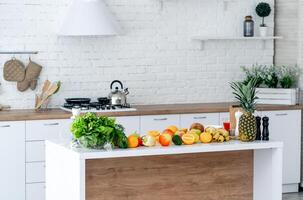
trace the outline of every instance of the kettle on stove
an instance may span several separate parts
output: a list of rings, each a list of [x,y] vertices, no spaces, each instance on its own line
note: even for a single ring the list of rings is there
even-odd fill
[[[111,104],[114,105],[127,105],[127,97],[126,97],[129,93],[128,88],[125,88],[124,90],[122,82],[118,80],[114,80],[111,84],[110,86],[111,92],[110,92],[108,97],[111,101]],[[116,86],[114,90],[113,87],[115,83],[118,83],[120,85],[120,89]]]

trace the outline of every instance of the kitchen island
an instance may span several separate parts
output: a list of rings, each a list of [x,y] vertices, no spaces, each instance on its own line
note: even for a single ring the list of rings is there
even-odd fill
[[[226,143],[198,144],[189,146],[151,147],[142,147],[135,149],[116,149],[112,151],[98,150],[91,150],[79,148],[71,148],[69,143],[50,141],[46,141],[46,200],[83,200],[124,199],[147,200],[157,199],[162,200],[167,199],[188,200],[192,199],[219,200],[282,200],[282,155],[283,143],[274,141],[263,142],[259,141],[248,143],[237,141],[231,141]]]

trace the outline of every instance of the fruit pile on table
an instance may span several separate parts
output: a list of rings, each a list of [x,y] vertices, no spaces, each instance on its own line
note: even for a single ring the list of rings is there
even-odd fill
[[[128,148],[135,148],[141,146],[151,147],[157,145],[158,143],[162,146],[179,145],[192,145],[198,143],[205,143],[218,142],[220,143],[228,141],[231,139],[228,131],[222,128],[218,128],[210,126],[206,127],[199,123],[193,123],[189,129],[185,128],[179,128],[173,125],[168,127],[163,131],[154,130],[148,131],[146,135],[142,136],[141,137],[138,133],[134,133],[128,136]]]

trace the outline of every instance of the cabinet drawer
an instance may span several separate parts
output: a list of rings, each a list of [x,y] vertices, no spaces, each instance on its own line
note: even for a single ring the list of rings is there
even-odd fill
[[[71,120],[39,120],[37,121],[27,121],[26,124],[26,140],[29,141],[41,140],[50,139],[63,139],[70,138],[70,128]]]
[[[33,163],[26,163],[26,183],[34,183],[45,182],[45,163],[43,162],[35,162]]]
[[[200,114],[184,114],[180,116],[181,123],[181,127],[184,128],[188,128],[190,127],[192,123],[200,123],[204,125],[204,126],[211,125],[219,125],[219,113],[202,113]]]
[[[141,116],[141,126],[140,124],[141,130],[141,135],[147,134],[146,133],[147,131],[152,130],[157,130],[162,131],[167,127],[171,125],[175,125],[179,127],[180,125],[180,116],[178,115],[152,115],[150,116]]]
[[[33,184],[26,184],[26,200],[45,200],[45,184],[43,183],[37,183]]]
[[[127,136],[135,132],[140,133],[140,118],[139,116],[136,116],[132,117],[116,117],[116,119],[117,123],[122,124],[125,129],[125,133]]]
[[[30,142],[26,142],[26,162],[31,162],[44,161],[45,159],[45,145],[44,141],[32,141]]]

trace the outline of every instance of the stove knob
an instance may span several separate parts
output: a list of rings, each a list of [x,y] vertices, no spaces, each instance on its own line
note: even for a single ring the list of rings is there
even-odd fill
[[[110,106],[107,106],[106,109],[109,110],[110,110]]]
[[[115,110],[117,108],[114,106],[112,106],[112,109]]]
[[[100,110],[100,106],[96,106],[96,110]]]

